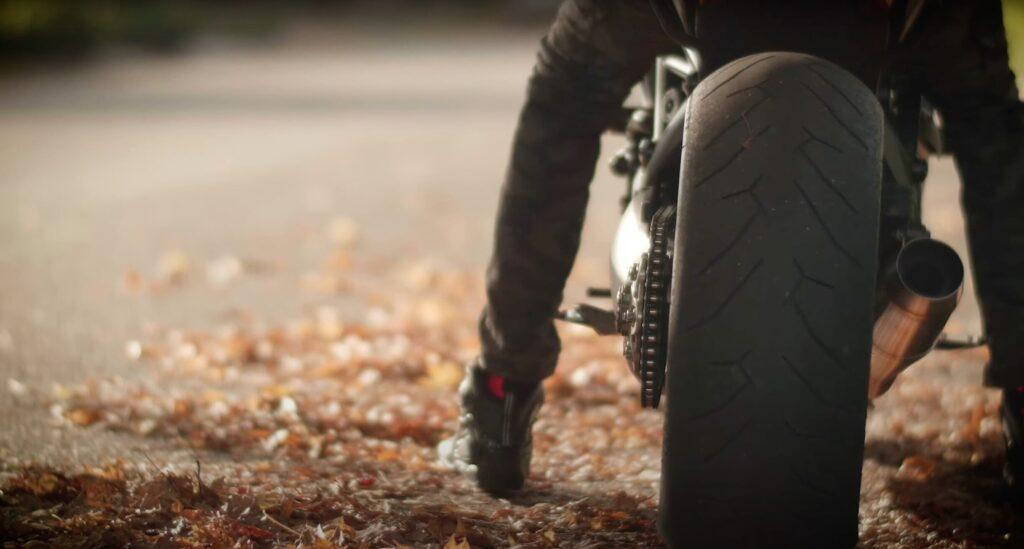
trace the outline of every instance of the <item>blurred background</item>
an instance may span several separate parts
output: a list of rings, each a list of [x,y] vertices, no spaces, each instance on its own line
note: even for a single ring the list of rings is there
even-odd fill
[[[245,310],[271,322],[325,302],[344,302],[344,297],[295,290],[330,251],[331,235],[357,233],[364,253],[375,257],[422,258],[478,272],[488,257],[493,212],[516,117],[538,41],[558,4],[555,0],[346,1],[0,0],[0,374],[23,383],[71,382],[93,376],[136,374],[124,359],[124,346],[148,321],[187,326],[215,325],[229,311]],[[599,167],[582,250],[566,300],[579,300],[587,284],[602,285],[621,183]],[[934,232],[964,252],[955,172],[949,159],[933,160],[927,221]],[[23,455],[55,449],[51,440],[36,434],[39,421],[4,392],[0,413],[19,419],[0,432],[5,449]],[[1024,1],[1006,0],[1006,20],[1018,74],[1024,73]],[[951,325],[963,333],[978,331],[976,304],[968,298]],[[185,271],[198,272],[205,283],[176,284]],[[604,160],[620,146],[618,137],[606,137]],[[82,444],[103,446],[90,436]]]
[[[275,326],[323,306],[346,307],[345,275],[325,281],[324,265],[341,241],[359,240],[359,257],[428,262],[481,273],[489,250],[490,227],[506,155],[536,44],[556,6],[554,1],[311,1],[305,2],[0,0],[0,377],[11,390],[0,392],[0,414],[9,419],[0,430],[0,456],[64,463],[119,455],[120,449],[108,433],[50,430],[45,407],[24,405],[21,388],[80,383],[93,378],[144,378],[148,373],[125,358],[125,346],[156,324],[194,330],[215,328],[240,311]],[[619,184],[603,171],[594,211],[602,211],[599,244],[610,239]],[[603,249],[589,253],[604,273]]]

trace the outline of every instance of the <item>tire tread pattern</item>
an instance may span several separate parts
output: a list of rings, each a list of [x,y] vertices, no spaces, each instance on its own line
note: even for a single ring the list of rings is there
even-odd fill
[[[877,101],[855,77],[828,62],[804,54],[774,52],[749,56],[725,66],[699,85],[691,98],[684,137],[671,316],[660,528],[671,545],[702,547],[852,546],[856,541],[873,297],[877,259],[882,117]]]

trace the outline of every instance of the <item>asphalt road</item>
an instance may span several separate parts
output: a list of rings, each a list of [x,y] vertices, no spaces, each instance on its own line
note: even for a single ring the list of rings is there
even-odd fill
[[[28,460],[73,465],[144,448],[139,440],[97,431],[52,429],[47,412],[30,397],[48,394],[54,383],[71,384],[98,377],[138,377],[138,366],[125,357],[125,342],[138,337],[147,323],[195,327],[211,326],[233,311],[248,310],[272,322],[338,299],[296,291],[299,278],[326,256],[325,226],[340,215],[358,224],[363,248],[383,257],[425,257],[459,266],[482,267],[489,252],[490,225],[516,114],[540,29],[443,27],[382,33],[353,26],[306,26],[267,46],[202,44],[179,56],[160,58],[115,54],[90,64],[8,77],[0,90],[0,379],[9,386],[0,392],[0,455],[5,461]],[[587,283],[601,283],[621,183],[599,168],[581,256],[568,299],[578,299]],[[935,234],[963,250],[955,173],[949,160],[933,161],[927,214]],[[181,249],[194,265],[189,279],[172,291],[131,296],[122,283],[128,268],[151,280],[163,253]],[[203,281],[203,265],[224,255],[263,265],[260,271],[221,288]],[[969,297],[952,323],[956,329],[977,330],[976,308]],[[8,379],[27,386],[28,395],[17,394]],[[620,142],[607,138],[605,158]]]

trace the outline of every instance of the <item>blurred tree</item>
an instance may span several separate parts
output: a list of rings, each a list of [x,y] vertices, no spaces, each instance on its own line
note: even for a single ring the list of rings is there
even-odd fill
[[[284,11],[294,11],[294,4],[266,0],[242,2],[199,0],[0,0],[0,56],[7,58],[50,56],[75,56],[87,54],[104,45],[128,45],[161,52],[177,51],[200,31],[218,31],[244,35],[262,35],[276,27]]]
[[[86,2],[70,0],[0,0],[0,49],[5,55],[64,54],[86,53],[102,43],[117,42],[129,42],[160,50],[179,47],[189,35],[189,2],[173,2],[169,0],[153,0],[146,2],[132,2],[113,0],[94,0]]]

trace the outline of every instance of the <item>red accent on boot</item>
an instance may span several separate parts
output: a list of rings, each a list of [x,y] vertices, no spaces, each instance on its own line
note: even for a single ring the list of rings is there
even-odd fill
[[[500,399],[504,399],[506,395],[505,386],[505,378],[495,374],[489,374],[487,381],[488,389],[490,390],[491,394]]]

